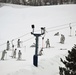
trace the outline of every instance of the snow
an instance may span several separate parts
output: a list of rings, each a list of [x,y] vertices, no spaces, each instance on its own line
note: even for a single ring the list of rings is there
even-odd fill
[[[1,58],[2,52],[5,48],[6,50],[6,43],[8,39],[10,42],[14,39],[13,43],[15,44],[15,49],[16,47],[17,49],[17,54],[20,49],[22,53],[22,60],[20,61],[16,59],[13,59],[10,57],[12,53],[12,48],[10,48],[10,51],[8,51],[5,57],[5,59],[3,62],[1,59],[0,64],[0,75],[26,75],[24,74],[31,75],[59,75],[59,66],[63,66],[64,65],[60,62],[60,58],[64,58],[65,60],[65,55],[67,55],[68,50],[69,50],[74,46],[72,45],[76,44],[76,38],[75,34],[76,26],[76,6],[75,4],[63,5],[45,6],[32,7],[30,6],[21,6],[9,4],[10,5],[6,4],[5,6],[5,4],[1,7],[0,8],[0,56]],[[44,47],[45,47],[45,42],[47,38],[49,38],[51,45],[52,48],[44,48],[43,53],[43,55],[38,57],[38,67],[33,66],[33,56],[35,52],[35,48],[34,47],[30,47],[34,42],[35,44],[35,37],[32,35],[31,34],[32,30],[31,25],[34,24],[35,26],[35,31],[36,33],[40,33],[41,32],[40,27],[46,27],[46,31],[47,31],[45,35],[44,43]],[[65,35],[65,42],[66,43],[62,44],[59,43],[60,39],[60,34],[59,36],[55,36],[53,35],[57,32],[58,32]],[[21,48],[17,48],[17,42],[17,39],[20,38],[22,42],[21,47]],[[40,50],[42,46],[42,37],[43,36],[39,37],[39,46],[38,50]],[[72,37],[69,37],[70,33],[69,25],[71,22],[72,30]],[[60,48],[67,49],[67,50],[60,50]]]

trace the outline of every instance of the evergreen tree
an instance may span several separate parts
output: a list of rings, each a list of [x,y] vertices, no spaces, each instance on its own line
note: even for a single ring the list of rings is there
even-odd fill
[[[68,54],[68,56],[65,56],[65,60],[64,60],[61,58],[60,57],[61,62],[66,66],[64,67],[59,67],[59,74],[62,75],[76,75],[76,45],[74,45],[74,46],[71,50],[71,52],[69,49]]]

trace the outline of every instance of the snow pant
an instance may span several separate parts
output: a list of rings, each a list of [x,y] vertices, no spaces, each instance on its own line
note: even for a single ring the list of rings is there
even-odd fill
[[[63,38],[60,42],[60,43],[64,44],[64,40],[65,41]]]
[[[46,48],[51,46],[50,45],[50,44],[46,44]]]
[[[21,55],[18,55],[18,60],[22,59],[21,58]]]

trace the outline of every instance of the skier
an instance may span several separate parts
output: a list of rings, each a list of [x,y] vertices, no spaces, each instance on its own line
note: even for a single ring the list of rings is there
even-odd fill
[[[16,58],[16,50],[18,49],[15,49],[13,53],[13,58]]]
[[[46,44],[46,48],[51,46],[50,45],[49,39],[47,39]]]
[[[11,49],[10,48],[10,44],[8,40],[7,42],[7,50]]]
[[[13,59],[14,51],[14,44],[12,47],[12,52],[11,56]]]
[[[14,40],[11,41],[12,47],[13,50],[14,48],[14,46],[13,42]]]
[[[19,38],[17,42],[17,47],[20,48],[20,44],[21,42]]]
[[[21,54],[22,56],[21,50],[19,50],[18,55],[18,60],[21,60]]]
[[[63,44],[64,44],[65,38],[66,37],[62,34],[61,33],[60,43]]]
[[[1,61],[2,59],[3,61],[6,53],[7,53],[5,49],[2,53]]]
[[[40,50],[38,55],[40,56],[44,54],[42,53],[43,49],[43,48],[41,48],[41,50]]]
[[[14,46],[13,42],[14,40],[11,41],[12,45],[12,58],[13,56],[14,50]]]

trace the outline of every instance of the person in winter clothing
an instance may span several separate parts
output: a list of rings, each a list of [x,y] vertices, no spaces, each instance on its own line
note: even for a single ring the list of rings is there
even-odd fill
[[[47,39],[46,44],[46,48],[51,46],[50,45],[49,39]]]
[[[61,33],[60,43],[63,44],[64,44],[65,38],[66,37],[62,34]]]
[[[14,47],[14,43],[13,45],[14,38],[11,42],[12,46],[13,49]]]
[[[20,39],[18,39],[17,44],[18,49],[20,47],[20,43],[21,43]]]
[[[14,47],[12,48],[11,57],[14,58],[13,54],[14,56]]]
[[[18,55],[18,60],[22,59],[21,58],[21,54],[22,56],[21,50],[19,50]]]
[[[41,48],[41,50],[40,50],[38,55],[40,56],[44,54],[42,53],[43,49],[43,48]]]
[[[3,61],[6,53],[7,53],[5,49],[2,53],[1,61],[2,59]]]
[[[18,49],[15,49],[13,53],[13,58],[16,58],[16,50]]]
[[[10,48],[10,44],[8,40],[7,42],[7,50],[11,49]]]

